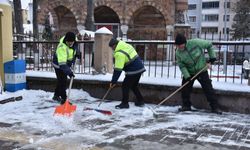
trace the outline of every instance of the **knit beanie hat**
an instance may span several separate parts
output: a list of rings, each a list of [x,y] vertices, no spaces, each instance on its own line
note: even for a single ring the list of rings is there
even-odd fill
[[[111,47],[117,44],[118,44],[119,41],[117,39],[113,38],[109,41],[109,47]]]
[[[72,32],[67,32],[65,36],[64,41],[68,41],[72,42],[76,40],[76,35]]]
[[[178,33],[176,36],[175,40],[175,44],[178,45],[179,45],[183,44],[187,42],[186,39],[186,37],[182,34]]]

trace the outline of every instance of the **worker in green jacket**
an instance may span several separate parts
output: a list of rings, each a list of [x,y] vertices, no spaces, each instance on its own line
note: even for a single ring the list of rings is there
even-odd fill
[[[55,70],[56,75],[57,79],[57,83],[54,95],[52,99],[61,103],[62,104],[66,103],[65,102],[67,97],[66,93],[67,85],[66,86],[67,80],[67,76],[71,77],[69,78],[76,77],[71,69],[71,67],[74,63],[76,55],[76,51],[74,47],[76,46],[74,46],[76,39],[76,35],[72,32],[67,32],[65,36],[61,38],[53,57],[53,61],[52,64]]]
[[[125,71],[125,77],[122,84],[122,100],[121,104],[118,105],[114,108],[119,109],[124,109],[129,108],[128,100],[129,96],[129,90],[131,89],[135,95],[137,100],[135,102],[135,106],[136,106],[140,107],[144,105],[144,100],[138,88],[138,84],[141,76],[145,69],[141,59],[140,58],[137,53],[133,46],[123,41],[114,39],[110,39],[109,46],[114,50],[114,54],[113,54],[115,62],[114,66],[114,70],[112,78],[110,85],[110,87],[112,87],[116,84],[118,79],[123,71]]]
[[[214,50],[211,42],[207,41],[208,40],[196,39],[186,40],[186,37],[182,34],[177,34],[176,38],[175,39],[175,44],[177,48],[176,52],[176,56],[177,62],[182,73],[183,76],[182,83],[183,86],[186,82],[190,82],[182,89],[182,107],[178,110],[183,111],[191,111],[191,109],[190,94],[191,94],[194,82],[197,79],[201,85],[202,88],[205,93],[207,99],[209,103],[211,108],[211,112],[216,113],[221,113],[218,108],[218,105],[214,90],[212,86],[212,81],[209,77],[207,69],[211,69],[211,64],[215,62],[216,58]],[[197,73],[202,70],[203,70],[197,77],[192,80],[191,79],[193,76],[197,74]],[[205,57],[205,49],[207,50],[209,57],[207,60]]]

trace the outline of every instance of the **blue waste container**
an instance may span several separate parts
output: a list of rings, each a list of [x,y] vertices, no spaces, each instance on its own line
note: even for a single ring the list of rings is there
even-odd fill
[[[26,87],[26,73],[25,75],[26,70],[25,66],[25,61],[23,60],[15,60],[11,61],[4,63],[4,67],[5,81],[5,87],[6,91],[13,92],[17,91],[18,90],[25,89]]]

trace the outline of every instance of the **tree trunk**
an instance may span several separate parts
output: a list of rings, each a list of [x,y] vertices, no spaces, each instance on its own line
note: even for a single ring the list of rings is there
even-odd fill
[[[37,40],[39,40],[38,28],[37,19],[37,9],[38,5],[37,4],[37,0],[33,0],[33,34],[35,42]],[[39,50],[36,44],[33,45],[34,57],[34,65],[36,69],[37,67],[39,71],[39,65],[40,61],[39,56]]]
[[[14,8],[14,20],[15,30],[17,41],[22,41],[23,39],[23,31],[24,33],[23,24],[23,18],[22,13],[21,0],[13,0]],[[19,43],[17,47],[16,51],[18,55],[18,59],[24,59],[25,61],[25,57],[23,49],[22,44]]]
[[[14,18],[15,24],[16,34],[18,34],[17,39],[19,41],[23,39],[22,34],[23,36],[23,20],[22,11],[21,4],[21,0],[13,0],[14,6],[14,16],[15,20]],[[22,36],[19,36],[20,35]]]
[[[39,39],[38,31],[37,16],[37,9],[38,5],[37,4],[37,0],[33,0],[33,34],[35,39]]]
[[[87,14],[86,25],[86,29],[92,31],[94,31],[94,23],[93,25],[94,21],[94,17],[93,19],[94,14],[93,16],[94,12],[94,8],[93,10],[94,6],[93,7],[94,3],[94,0],[87,0]]]

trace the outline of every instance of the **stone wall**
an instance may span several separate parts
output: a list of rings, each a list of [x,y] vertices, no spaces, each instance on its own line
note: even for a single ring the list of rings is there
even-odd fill
[[[244,92],[226,91],[216,90],[216,96],[218,99],[219,104],[222,110],[228,112],[246,113],[250,114],[250,92]],[[141,91],[146,103],[152,103],[157,104],[167,97],[180,87],[176,87],[159,85],[139,84],[139,88]],[[73,88],[78,89],[82,89],[87,92],[93,97],[102,98],[108,89],[109,85],[109,82],[105,81],[78,80],[74,80]],[[31,77],[27,77],[27,83],[29,89],[39,89],[53,92],[56,84],[56,79],[47,78]],[[201,88],[194,88],[191,97],[193,105],[197,108],[210,109],[203,92]],[[107,99],[114,100],[119,100],[122,98],[121,87],[120,83],[113,89],[112,89],[110,93],[107,97]],[[180,91],[164,103],[164,105],[174,106],[182,104],[181,103]],[[130,91],[130,101],[133,101],[135,99],[134,95]]]

